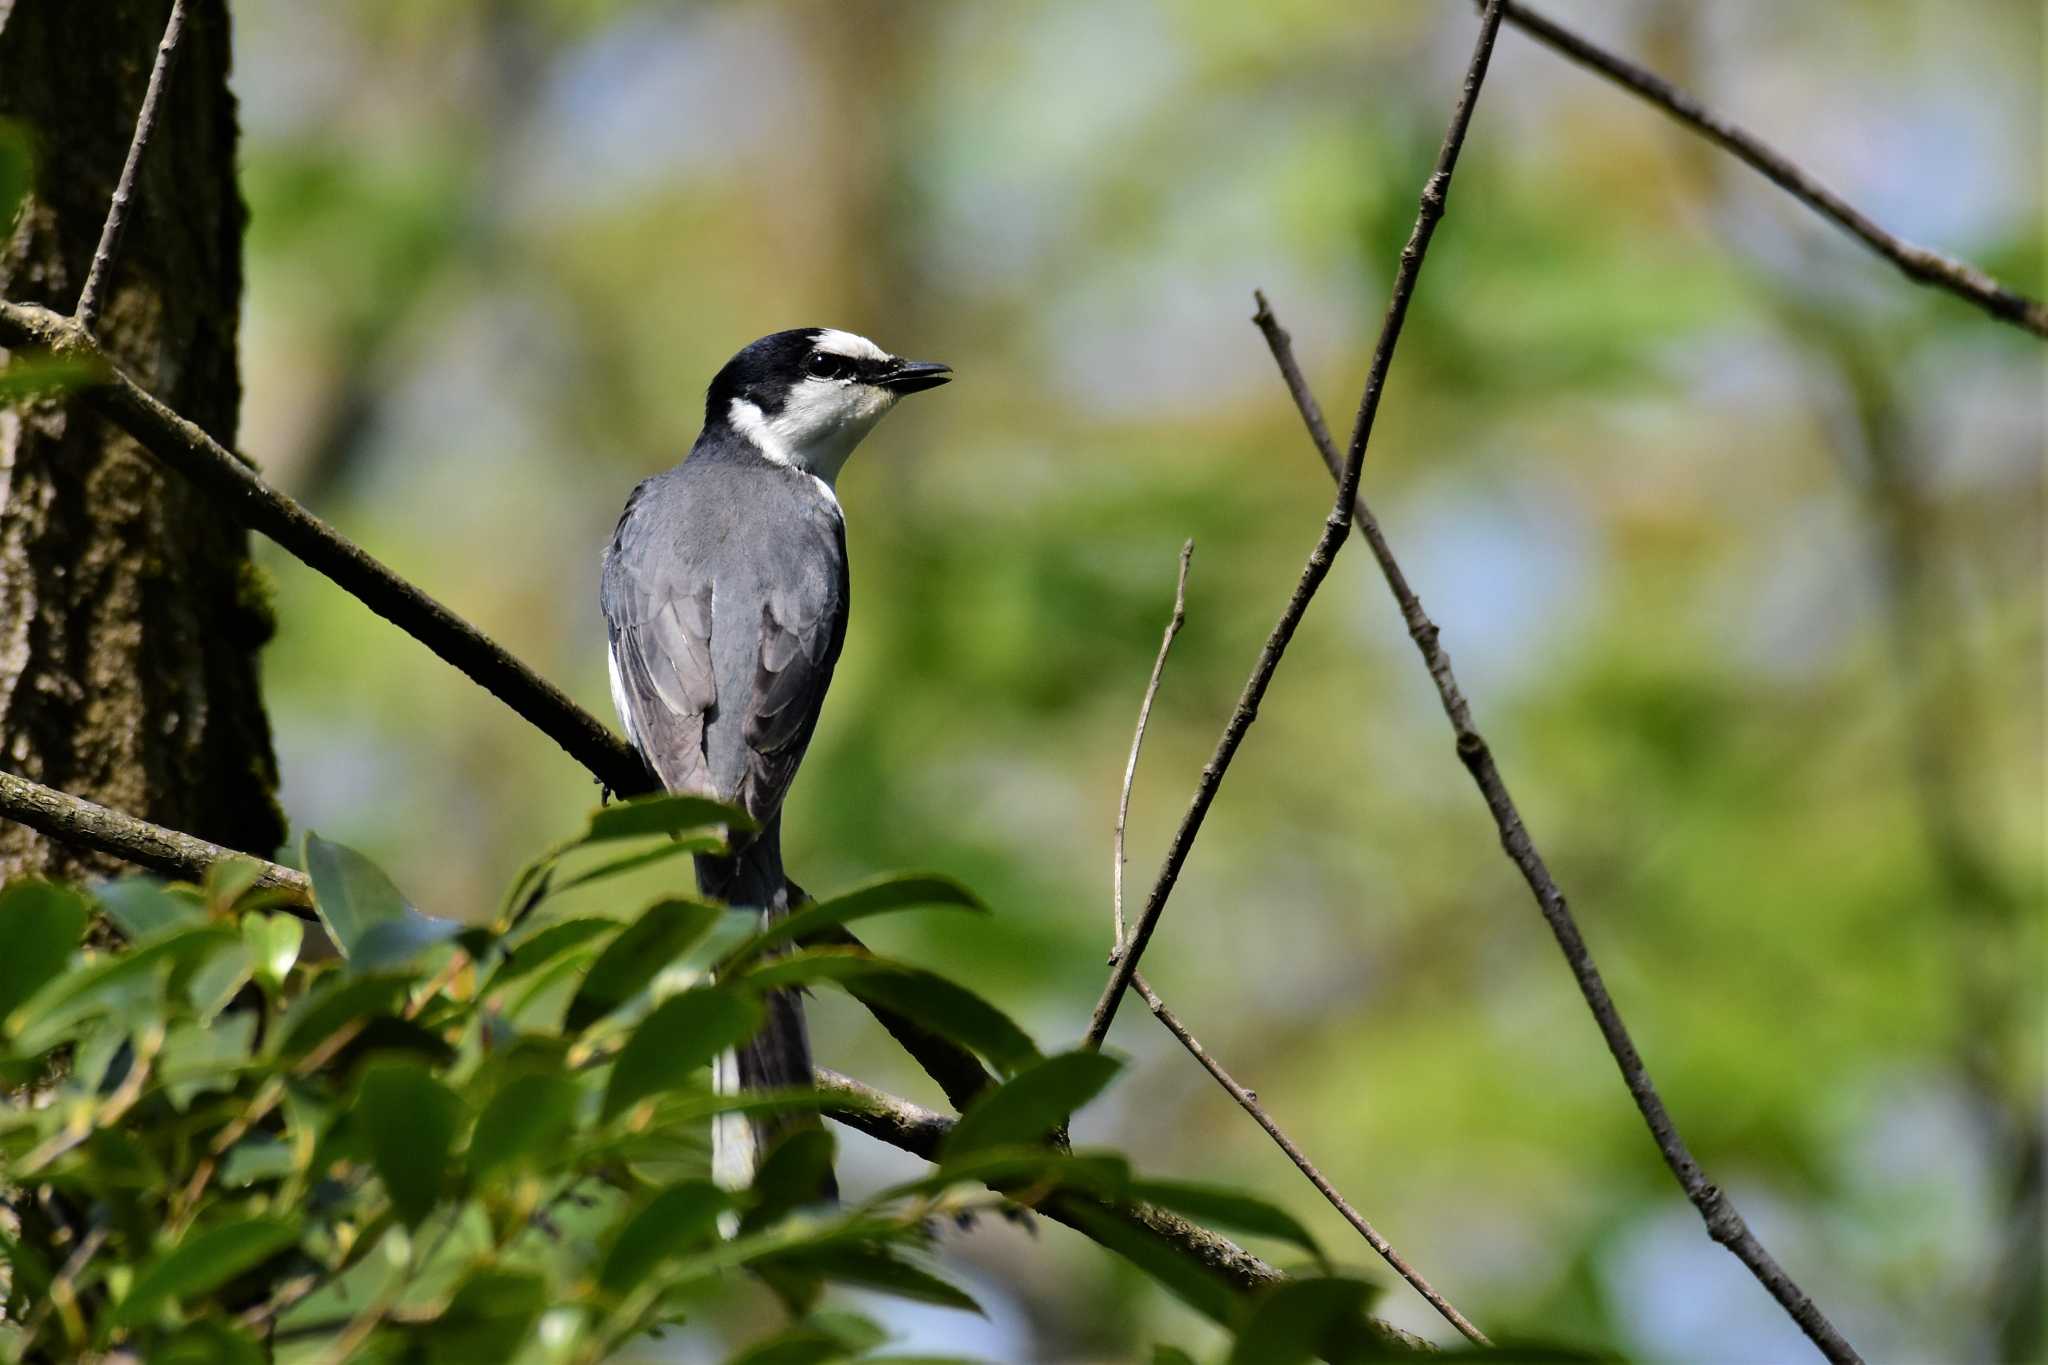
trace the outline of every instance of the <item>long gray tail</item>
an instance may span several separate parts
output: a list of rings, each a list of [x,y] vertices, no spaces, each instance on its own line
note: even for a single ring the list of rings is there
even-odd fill
[[[763,1026],[753,1038],[716,1062],[713,1082],[721,1093],[791,1087],[809,1087],[813,1082],[812,1061],[800,990],[792,988],[767,993]],[[694,860],[701,893],[731,906],[757,908],[769,925],[789,913],[788,892],[779,849],[779,815],[745,846],[729,857],[699,856]],[[713,1126],[713,1178],[730,1189],[748,1185],[760,1160],[774,1145],[799,1129],[817,1127],[821,1121],[813,1114],[721,1115]],[[836,1184],[828,1174],[819,1198],[836,1198]]]

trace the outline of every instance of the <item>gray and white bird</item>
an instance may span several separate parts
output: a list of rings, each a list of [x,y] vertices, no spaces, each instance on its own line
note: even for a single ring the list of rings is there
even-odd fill
[[[743,808],[760,826],[728,855],[695,859],[701,892],[774,920],[790,909],[779,844],[781,809],[812,734],[844,639],[850,595],[843,520],[833,484],[850,453],[902,396],[948,382],[948,365],[903,360],[849,331],[811,328],[776,332],[744,347],[717,373],[707,392],[704,428],[686,461],[634,488],[603,559],[601,603],[608,630],[611,689],[627,736],[669,792],[705,795]],[[766,1022],[752,1041],[720,1061],[715,1079],[722,1090],[810,1085],[813,1071],[801,1000],[793,989],[769,996]],[[728,1186],[747,1183],[759,1154],[803,1120],[725,1116],[713,1127],[713,1173]]]

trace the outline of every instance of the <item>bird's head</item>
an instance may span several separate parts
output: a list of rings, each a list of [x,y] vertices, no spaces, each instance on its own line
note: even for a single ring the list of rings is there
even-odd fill
[[[948,365],[899,359],[863,337],[837,329],[805,328],[774,333],[745,346],[718,373],[707,391],[706,428],[724,425],[752,442],[767,459],[803,469],[830,484],[853,449],[902,395],[938,386],[952,378]]]

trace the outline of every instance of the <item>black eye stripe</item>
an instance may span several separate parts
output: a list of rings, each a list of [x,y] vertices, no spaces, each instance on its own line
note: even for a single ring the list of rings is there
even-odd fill
[[[889,368],[889,362],[841,355],[835,352],[815,351],[805,360],[804,371],[809,377],[833,381],[851,379],[872,382],[880,378]]]

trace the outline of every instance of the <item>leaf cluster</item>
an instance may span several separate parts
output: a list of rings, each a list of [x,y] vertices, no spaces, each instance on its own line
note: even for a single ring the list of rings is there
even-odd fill
[[[1284,1360],[1363,1334],[1364,1284],[1314,1276],[1261,1303],[1135,1233],[1119,1213],[1140,1200],[1321,1255],[1303,1226],[1278,1208],[1226,1189],[1138,1179],[1122,1155],[1066,1152],[1054,1135],[1116,1075],[1116,1060],[1092,1051],[1047,1054],[999,1009],[955,981],[839,942],[803,947],[860,918],[922,906],[981,912],[973,895],[941,876],[900,876],[810,905],[765,929],[757,914],[673,895],[620,920],[555,912],[558,892],[719,845],[743,818],[696,798],[656,797],[608,808],[522,871],[492,920],[472,924],[423,914],[363,855],[310,834],[302,845],[318,926],[242,862],[217,865],[202,886],[129,879],[85,892],[24,880],[0,893],[0,1080],[16,1098],[0,1112],[5,1312],[0,1345],[12,1359],[56,1360],[120,1350],[154,1361],[603,1361],[642,1335],[696,1317],[746,1275],[768,1286],[787,1308],[789,1324],[745,1359],[872,1360],[884,1333],[825,1298],[839,1284],[970,1311],[977,1305],[929,1264],[936,1230],[981,1211],[1064,1199],[1076,1224],[1223,1324],[1265,1337],[1276,1309],[1291,1323]],[[708,1065],[759,1027],[766,990],[839,988],[892,1009],[981,1056],[998,1078],[947,1131],[931,1174],[840,1205],[810,1201],[834,1150],[829,1129],[801,1127],[767,1155],[749,1189],[724,1190],[706,1178],[706,1127],[720,1112],[847,1110],[842,1092],[715,1093]],[[95,913],[119,931],[111,947],[85,943]],[[1303,1286],[1314,1295],[1316,1331],[1300,1327]]]

